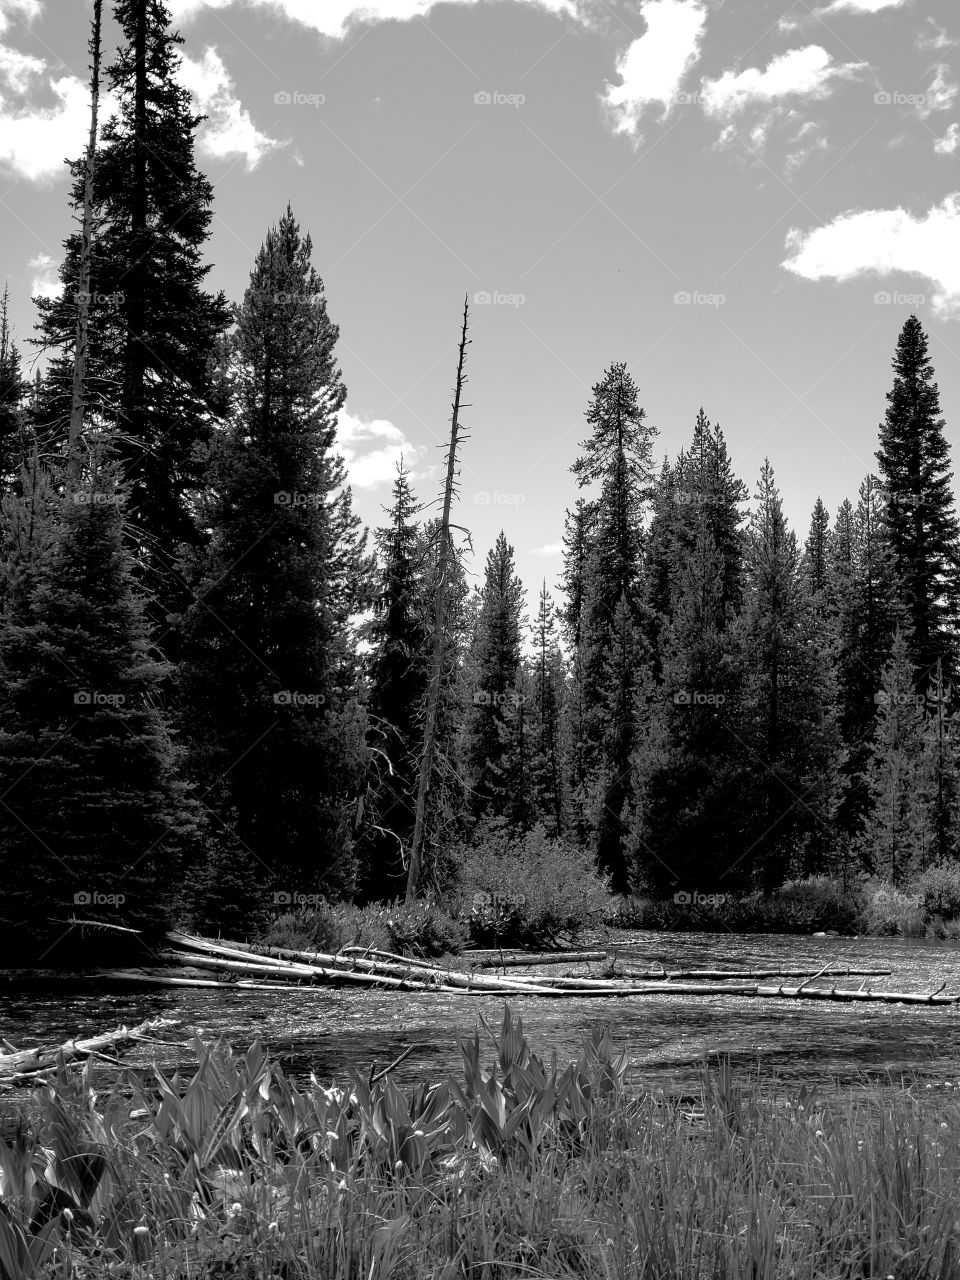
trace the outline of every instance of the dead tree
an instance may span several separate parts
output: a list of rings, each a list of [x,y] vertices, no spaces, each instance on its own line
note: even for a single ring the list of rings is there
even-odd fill
[[[84,189],[77,301],[77,314],[70,419],[68,437],[68,475],[74,485],[80,480],[80,442],[87,405],[87,372],[89,349],[89,312],[93,231],[93,195],[98,127],[102,0],[95,0],[90,45],[91,59],[91,101],[90,126],[85,159]]]
[[[453,552],[451,537],[450,513],[454,490],[460,427],[459,420],[462,390],[466,380],[464,369],[468,322],[468,302],[465,297],[455,387],[439,537],[434,604],[434,630],[423,739],[415,814],[415,824],[409,858],[405,900],[408,905],[415,900],[421,870],[427,798],[432,777],[436,747],[437,720],[441,691],[441,682],[446,615],[446,596]]]

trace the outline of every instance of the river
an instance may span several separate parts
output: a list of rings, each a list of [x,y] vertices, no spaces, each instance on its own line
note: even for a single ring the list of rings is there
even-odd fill
[[[866,1079],[960,1084],[960,1011],[957,1007],[838,1003],[721,996],[662,996],[613,999],[510,997],[536,1052],[546,1058],[555,1049],[562,1065],[574,1055],[581,1036],[595,1026],[610,1023],[617,1046],[628,1049],[632,1085],[681,1092],[696,1088],[703,1055],[728,1052],[743,1074],[758,1075],[765,1082],[857,1085]],[[480,1029],[479,1014],[496,1027],[503,1013],[502,997],[374,991],[350,988],[265,992],[143,988],[18,991],[0,980],[0,1034],[20,1047],[90,1034],[160,1015],[175,1017],[211,1036],[221,1034],[242,1051],[258,1036],[286,1070],[300,1077],[312,1070],[324,1081],[344,1079],[350,1068],[387,1064],[413,1043],[418,1046],[397,1072],[398,1083],[411,1084],[460,1067],[458,1038]],[[960,942],[891,938],[822,938],[787,935],[678,934],[641,932],[619,934],[617,940],[642,951],[644,960],[672,967],[819,968],[827,963],[858,968],[890,967],[891,978],[869,980],[878,989],[927,992],[945,982],[947,993],[960,993]],[[128,1065],[145,1065],[155,1053],[164,1069],[187,1068],[194,1059],[188,1049],[141,1047],[123,1056]],[[842,979],[840,986],[858,986],[860,979]]]

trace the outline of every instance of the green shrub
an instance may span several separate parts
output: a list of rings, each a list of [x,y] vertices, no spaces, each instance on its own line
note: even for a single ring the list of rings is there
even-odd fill
[[[322,899],[317,905],[300,907],[276,917],[257,940],[269,946],[334,953],[346,945],[354,945],[391,950],[392,939],[383,909],[374,907],[359,908],[349,903],[330,903]]]
[[[875,879],[864,882],[860,892],[861,901],[860,918],[861,931],[874,936],[924,936],[926,923],[923,898],[919,892],[907,892],[885,881]]]
[[[480,843],[457,850],[453,858],[460,911],[467,921],[471,938],[478,945],[541,945],[554,942],[559,932],[575,933],[585,927],[600,924],[608,917],[613,902],[606,877],[599,873],[590,852],[549,836],[540,824],[519,838],[512,839],[503,832],[484,831]]]
[[[929,915],[937,916],[944,920],[953,920],[960,917],[960,864],[952,863],[945,863],[928,868],[908,887],[922,897],[924,908]]]
[[[467,929],[463,923],[455,919],[435,903],[426,900],[408,906],[398,902],[389,907],[386,925],[391,937],[391,949],[406,954],[429,958],[460,953],[467,939]]]
[[[375,903],[360,907],[347,903],[330,903],[322,900],[318,905],[299,907],[276,918],[257,940],[269,946],[332,953],[346,946],[360,946],[418,956],[433,957],[461,951],[466,935],[466,929],[434,903],[421,902],[407,908],[401,903],[383,904]]]
[[[825,876],[815,876],[801,880],[789,881],[769,896],[757,891],[741,895],[710,895],[685,902],[637,896],[622,898],[609,921],[614,927],[679,931],[740,931],[790,933],[836,932],[850,933],[858,930],[861,904],[856,892],[845,891],[839,883]]]

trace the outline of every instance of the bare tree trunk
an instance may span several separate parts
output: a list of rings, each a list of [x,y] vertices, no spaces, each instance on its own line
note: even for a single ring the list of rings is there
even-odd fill
[[[451,425],[451,430],[439,540],[434,610],[434,634],[424,733],[415,815],[415,824],[409,860],[405,900],[408,905],[415,900],[421,868],[421,854],[424,832],[427,794],[430,786],[436,745],[436,726],[440,697],[447,590],[451,553],[450,512],[454,488],[462,388],[465,381],[464,368],[468,321],[468,303],[465,297]]]
[[[86,409],[87,391],[88,332],[93,224],[93,191],[98,125],[102,0],[94,0],[94,7],[90,48],[92,60],[91,71],[91,106],[89,135],[86,155],[77,305],[77,320],[70,419],[68,441],[68,474],[72,483],[77,484],[80,478],[80,441]]]

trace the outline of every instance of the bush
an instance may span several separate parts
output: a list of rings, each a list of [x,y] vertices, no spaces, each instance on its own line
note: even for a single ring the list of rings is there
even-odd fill
[[[406,954],[430,958],[450,954],[458,954],[463,948],[468,932],[464,924],[454,918],[432,901],[424,901],[407,906],[398,902],[389,907],[386,925],[391,937],[391,949]]]
[[[478,945],[541,945],[555,942],[558,932],[575,933],[584,927],[604,923],[613,904],[607,878],[599,873],[590,852],[549,836],[540,824],[519,838],[485,829],[479,844],[456,850],[453,857],[457,899],[461,914],[466,917],[472,940]]]
[[[861,904],[856,893],[845,891],[839,883],[825,876],[814,876],[803,880],[789,881],[768,897],[758,891],[742,895],[709,895],[703,899],[686,902],[637,896],[622,899],[610,921],[614,927],[679,931],[740,931],[794,933],[827,932],[848,933],[857,932]]]
[[[860,915],[861,931],[874,936],[925,936],[925,913],[921,893],[907,892],[885,881],[879,880],[868,880],[863,883],[860,893],[861,902]]]
[[[392,940],[382,908],[360,908],[348,903],[330,903],[322,899],[316,906],[301,906],[274,919],[257,940],[269,946],[334,953],[345,946],[354,945],[386,949],[391,949]]]
[[[943,920],[953,920],[960,916],[960,864],[944,863],[927,869],[910,887],[914,891],[921,896],[925,910],[930,915],[939,917]]]
[[[257,940],[269,946],[332,953],[346,946],[366,947],[425,957],[433,957],[461,951],[466,935],[466,929],[434,903],[424,902],[408,907],[398,902],[391,904],[370,904],[361,908],[349,903],[332,904],[322,900],[318,905],[298,908],[276,918]]]

